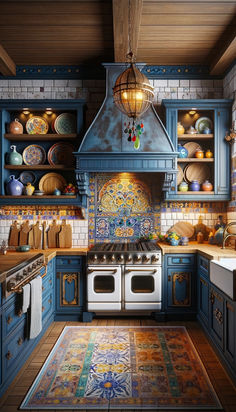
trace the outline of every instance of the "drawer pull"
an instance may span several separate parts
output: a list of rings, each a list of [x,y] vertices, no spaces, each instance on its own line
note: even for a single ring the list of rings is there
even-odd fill
[[[212,305],[213,305],[215,301],[215,297],[213,293],[211,291],[210,297],[210,301]]]
[[[21,309],[17,312],[17,316],[20,317],[23,315],[23,311]]]
[[[8,316],[7,321],[8,326],[13,320],[14,319],[10,316]]]
[[[8,351],[6,355],[6,357],[9,361],[12,357],[12,355],[10,351]]]
[[[17,342],[18,345],[21,346],[23,342],[23,339],[20,337]]]
[[[42,312],[44,312],[45,308],[46,307],[42,306]]]
[[[170,283],[171,279],[171,275],[168,275],[168,280]]]
[[[49,299],[48,302],[50,305],[52,303],[52,299]]]
[[[43,287],[42,285],[42,291],[46,290],[45,289],[44,285]]]
[[[50,278],[49,282],[50,286],[52,284],[52,280]]]
[[[183,263],[183,259],[181,257],[179,260],[179,263]]]

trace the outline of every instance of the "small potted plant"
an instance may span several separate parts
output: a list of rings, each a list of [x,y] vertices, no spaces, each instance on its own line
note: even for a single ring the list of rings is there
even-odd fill
[[[179,244],[180,236],[175,232],[169,232],[168,235],[167,239],[169,243],[173,246],[177,246]]]
[[[68,195],[75,195],[77,191],[77,188],[71,183],[70,183],[65,186],[63,194]]]

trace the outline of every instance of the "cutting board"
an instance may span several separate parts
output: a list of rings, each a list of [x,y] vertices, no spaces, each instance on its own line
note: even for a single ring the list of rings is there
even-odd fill
[[[8,243],[9,246],[18,246],[19,238],[20,227],[18,226],[17,221],[14,221],[10,228],[9,238]]]
[[[31,228],[27,219],[26,221],[22,223],[20,231],[19,240],[19,245],[28,245],[28,238],[29,232]]]
[[[28,245],[30,245],[33,250],[34,248],[34,240],[33,233],[33,229],[31,226],[31,228],[28,235]]]
[[[49,229],[47,233],[48,237],[48,247],[51,248],[56,248],[58,245],[58,234],[61,228],[56,222],[56,220],[53,220],[52,224],[49,227]]]
[[[42,249],[47,249],[48,245],[47,247],[47,238],[46,225],[46,221],[44,221],[42,225],[43,225],[43,232],[42,245]]]
[[[33,230],[34,247],[36,249],[41,249],[42,245],[42,232],[39,226],[40,222],[38,220],[35,225],[34,225],[32,230]]]
[[[204,238],[205,241],[206,239],[207,241],[210,230],[202,221],[202,217],[200,214],[198,221],[198,222],[194,227],[195,234],[195,238],[196,238],[198,233],[201,232],[203,234]]]
[[[65,219],[62,223],[60,232],[59,233],[59,248],[71,248],[72,246],[72,228],[70,224],[66,224],[66,223]]]
[[[176,232],[179,236],[191,238],[194,234],[194,229],[193,225],[188,222],[183,221],[179,221],[169,229],[169,232],[174,231],[172,232]]]

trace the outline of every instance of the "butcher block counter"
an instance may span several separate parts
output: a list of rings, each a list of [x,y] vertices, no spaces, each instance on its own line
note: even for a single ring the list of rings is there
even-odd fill
[[[223,257],[236,258],[236,251],[232,248],[227,247],[223,250],[221,246],[216,245],[212,245],[207,243],[200,244],[194,241],[189,243],[187,246],[170,246],[172,245],[166,243],[158,242],[158,246],[159,246],[162,252],[162,254],[177,253],[199,253],[209,259],[218,259]]]

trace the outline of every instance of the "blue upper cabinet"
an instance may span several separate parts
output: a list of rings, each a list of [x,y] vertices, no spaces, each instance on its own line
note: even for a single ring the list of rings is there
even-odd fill
[[[177,161],[178,172],[169,192],[166,192],[166,199],[171,200],[213,200],[215,201],[230,200],[230,145],[225,141],[225,136],[229,131],[231,127],[232,100],[221,99],[221,100],[209,99],[204,100],[163,100],[163,104],[166,110],[166,128],[175,148],[179,153]],[[207,181],[211,183],[204,184]]]
[[[84,123],[84,112],[85,100],[16,100],[15,101],[5,100],[0,101],[0,120],[1,128],[0,143],[1,147],[0,168],[1,177],[0,198],[0,204],[12,205],[15,204],[66,204],[85,205],[87,199],[78,194],[72,195],[63,194],[64,185],[71,183],[76,186],[75,164],[75,160],[73,152],[77,151],[82,139]],[[20,196],[8,192],[7,185],[10,179],[10,175],[14,177],[25,184],[29,181],[34,185],[35,189],[42,189],[46,192],[43,196],[29,195],[23,192]],[[8,125],[17,118],[23,126],[23,133],[19,134],[12,133]],[[8,154],[12,152],[11,146],[16,146],[16,151],[23,156],[23,163],[19,164],[9,159]],[[53,187],[58,185],[62,195],[57,196],[53,194]],[[38,125],[30,120],[36,116],[38,119]],[[39,119],[43,119],[41,124]],[[33,134],[30,133],[33,128]]]

